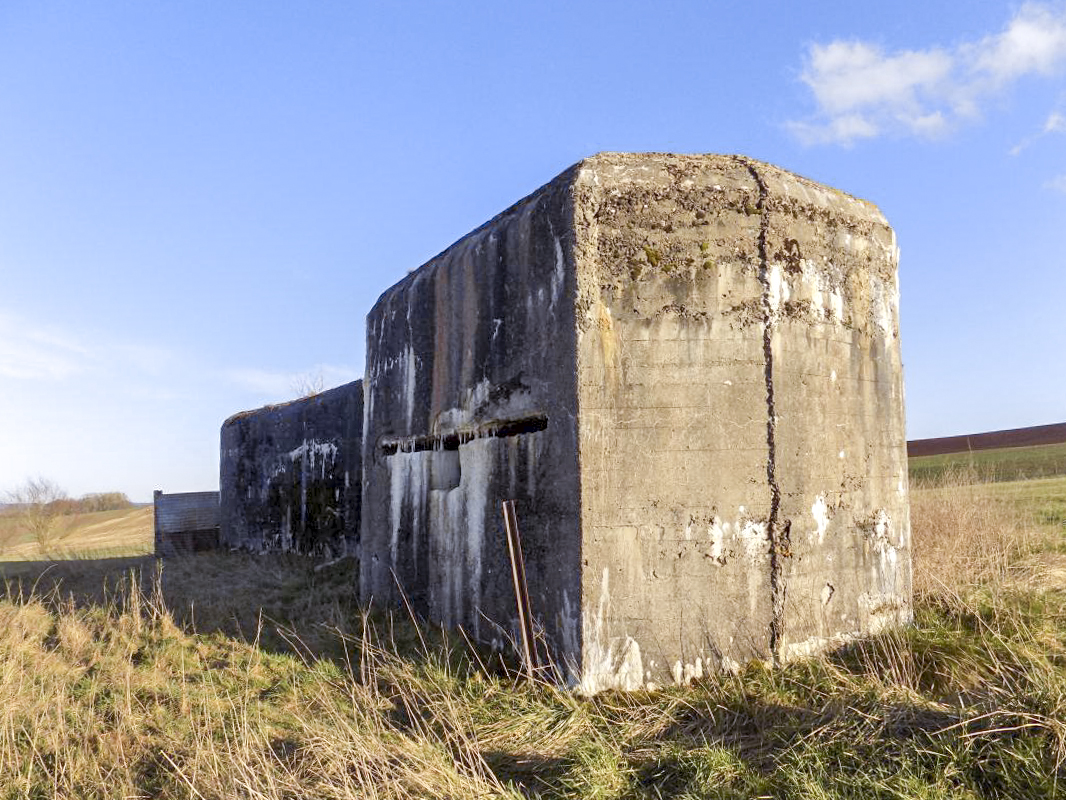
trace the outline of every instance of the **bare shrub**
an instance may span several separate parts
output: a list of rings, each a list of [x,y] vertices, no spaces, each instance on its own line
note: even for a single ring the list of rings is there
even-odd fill
[[[67,494],[57,483],[46,478],[38,476],[27,480],[24,484],[8,492],[6,496],[21,527],[28,532],[43,552],[47,552],[54,544],[58,527],[57,518],[64,514]]]
[[[290,383],[293,392],[299,399],[313,397],[322,393],[325,388],[325,378],[322,370],[305,373],[295,376]]]

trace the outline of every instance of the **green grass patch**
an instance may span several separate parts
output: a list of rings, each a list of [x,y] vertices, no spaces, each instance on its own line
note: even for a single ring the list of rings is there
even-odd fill
[[[909,458],[909,472],[912,483],[919,485],[934,483],[952,473],[963,473],[971,475],[975,481],[982,482],[1013,481],[1060,476],[1066,476],[1066,444],[1055,444],[1027,447],[1005,448]]]

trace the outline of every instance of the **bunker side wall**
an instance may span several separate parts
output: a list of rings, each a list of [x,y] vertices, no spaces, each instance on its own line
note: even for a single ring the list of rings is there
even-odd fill
[[[572,204],[569,174],[565,174],[460,241],[386,292],[368,315],[361,582],[363,599],[397,605],[406,600],[418,612],[449,626],[462,626],[471,636],[503,646],[518,634],[516,606],[500,502],[516,499],[533,615],[544,631],[555,661],[565,668],[579,653],[580,551],[575,403],[575,345]]]
[[[805,656],[857,634],[876,632],[912,619],[910,532],[902,364],[899,330],[898,251],[893,231],[875,207],[767,165],[755,167],[765,191],[764,217],[772,365],[775,476],[779,493],[779,562],[777,654],[782,662]]]
[[[221,541],[224,546],[258,551],[273,550],[331,557],[355,551],[360,517],[363,397],[362,381],[356,381],[306,398],[235,415],[222,425],[220,475],[221,509]]]

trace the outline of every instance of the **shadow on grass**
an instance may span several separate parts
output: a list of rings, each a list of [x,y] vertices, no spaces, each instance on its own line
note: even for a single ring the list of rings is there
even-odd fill
[[[335,659],[345,655],[342,634],[353,633],[363,625],[358,599],[358,565],[352,558],[324,566],[298,556],[210,552],[157,560],[154,556],[23,562],[0,562],[0,576],[9,598],[36,596],[51,604],[72,602],[79,607],[123,605],[133,581],[143,597],[162,602],[175,621],[187,631],[202,634],[219,634],[257,643],[272,652],[297,653],[306,657]]]
[[[178,625],[188,632],[204,635],[217,634],[256,644],[268,652],[298,655],[306,660],[329,659],[348,669],[357,668],[363,642],[369,641],[382,651],[413,659],[414,663],[443,662],[443,668],[465,669],[481,659],[490,671],[506,671],[513,668],[483,649],[474,657],[472,646],[460,636],[423,622],[415,623],[404,610],[367,612],[359,602],[358,561],[349,557],[325,564],[303,556],[273,553],[262,555],[213,551],[157,559],[153,556],[24,562],[0,562],[0,593],[13,600],[35,596],[52,605],[72,602],[79,607],[125,607],[132,581],[147,602],[161,602]]]

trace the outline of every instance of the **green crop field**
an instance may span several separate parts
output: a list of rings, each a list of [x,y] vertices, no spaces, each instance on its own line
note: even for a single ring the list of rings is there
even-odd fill
[[[983,482],[1024,480],[1058,476],[1066,476],[1066,443],[1028,447],[1006,448],[929,456],[916,457],[909,460],[909,469],[912,482],[919,485],[940,479],[945,474],[955,472],[966,472]]]

